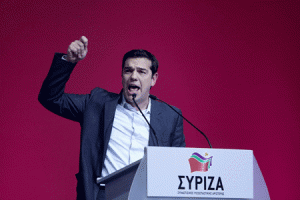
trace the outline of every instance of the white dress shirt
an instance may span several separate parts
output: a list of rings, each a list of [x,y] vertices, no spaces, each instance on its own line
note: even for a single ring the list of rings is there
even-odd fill
[[[108,146],[104,163],[102,170],[102,178],[140,159],[144,156],[144,147],[148,146],[149,136],[149,126],[143,117],[142,114],[129,104],[128,104],[123,96],[121,104],[118,104],[115,113],[111,135]],[[149,98],[149,103],[147,109],[142,111],[145,116],[150,123],[151,100]]]

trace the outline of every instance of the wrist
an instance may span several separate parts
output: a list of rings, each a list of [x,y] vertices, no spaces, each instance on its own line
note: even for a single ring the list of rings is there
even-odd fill
[[[69,60],[67,55],[65,55],[67,54],[63,55],[61,59],[67,61],[67,62],[76,63],[76,61]]]

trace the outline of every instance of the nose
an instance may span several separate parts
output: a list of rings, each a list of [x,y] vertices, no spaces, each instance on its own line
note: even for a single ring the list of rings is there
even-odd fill
[[[134,70],[131,75],[130,79],[132,80],[130,81],[136,81],[137,79],[137,72],[138,71]]]

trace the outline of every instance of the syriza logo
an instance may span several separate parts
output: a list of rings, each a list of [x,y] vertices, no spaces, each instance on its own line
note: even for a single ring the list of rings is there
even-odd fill
[[[204,172],[208,171],[208,170],[212,165],[212,160],[213,156],[206,158],[198,153],[194,152],[196,153],[191,154],[193,155],[188,159],[190,165],[191,173],[198,171],[199,172]],[[206,153],[205,155],[207,156],[208,154]]]
[[[178,189],[178,194],[182,194],[187,195],[185,194],[194,195],[213,195],[211,196],[218,195],[224,195],[224,189],[221,177],[210,174],[205,175],[205,174],[201,172],[206,172],[211,168],[212,164],[212,160],[213,156],[208,156],[208,153],[205,153],[205,157],[196,152],[194,152],[188,160],[190,166],[190,170],[192,174],[180,175],[178,175],[179,182]],[[213,192],[205,192],[207,191],[215,191]],[[216,192],[219,191],[221,192]]]

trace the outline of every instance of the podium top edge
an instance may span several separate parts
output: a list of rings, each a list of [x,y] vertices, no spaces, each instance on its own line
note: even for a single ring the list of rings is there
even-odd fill
[[[110,182],[110,181],[119,177],[123,175],[124,174],[128,173],[129,171],[136,170],[138,167],[141,161],[141,159],[137,161],[132,163],[129,165],[125,166],[125,167],[118,170],[104,177],[98,177],[96,181],[97,181],[97,184],[104,184]]]

